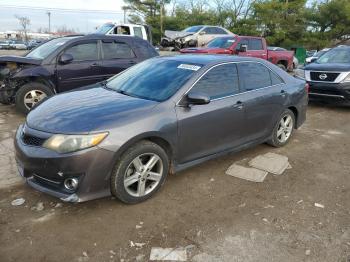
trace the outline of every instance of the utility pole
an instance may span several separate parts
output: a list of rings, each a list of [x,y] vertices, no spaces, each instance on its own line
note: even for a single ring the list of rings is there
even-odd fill
[[[49,20],[49,30],[48,28],[50,34],[51,30],[51,12],[49,11],[47,11],[47,13]]]

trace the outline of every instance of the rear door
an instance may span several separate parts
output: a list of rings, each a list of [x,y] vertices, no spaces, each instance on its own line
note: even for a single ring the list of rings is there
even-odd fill
[[[249,40],[247,53],[250,55],[248,56],[250,56],[267,60],[267,50],[265,50],[263,40],[260,38],[250,38]]]
[[[138,59],[135,54],[131,46],[126,43],[126,42],[110,40],[102,40],[102,62],[101,66],[103,73],[103,78],[106,79],[114,75],[119,73],[133,65],[137,63]]]
[[[73,61],[67,64],[62,64],[58,62],[56,67],[57,83],[58,88],[59,92],[67,91],[72,89],[91,84],[101,81],[103,78],[103,74],[101,68],[100,54],[97,40],[87,40],[75,43],[71,45],[64,50],[62,54],[69,54],[73,56]]]
[[[189,92],[199,92],[208,95],[211,99],[210,103],[205,105],[194,105],[187,107],[176,106],[176,111],[178,119],[178,134],[179,162],[183,163],[191,161],[216,153],[220,152],[241,144],[241,139],[244,134],[244,112],[239,101],[239,81],[237,73],[237,68],[235,63],[229,63],[215,66],[202,76]]]
[[[245,132],[247,141],[252,141],[270,135],[279,115],[281,114],[284,108],[285,95],[284,90],[284,83],[282,79],[263,64],[258,62],[242,62],[238,64],[240,84],[244,92],[241,94],[241,98],[245,113]]]

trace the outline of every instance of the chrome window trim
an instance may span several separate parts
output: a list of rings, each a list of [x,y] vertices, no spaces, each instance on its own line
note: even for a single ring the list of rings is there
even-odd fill
[[[238,93],[239,94],[234,94],[218,98],[212,99],[209,101],[214,101],[221,100],[227,98],[256,91],[268,88],[285,84],[285,81],[269,67],[258,61],[240,61],[238,62],[223,62],[215,65],[209,68],[196,80],[182,96],[180,100],[178,100],[175,106],[180,106],[181,108],[181,105],[179,104],[186,94],[195,86],[198,81],[212,69],[218,66],[224,65],[227,64],[237,64],[235,65],[242,63],[257,63],[262,65],[267,68],[267,69],[278,77],[282,82],[282,83],[277,84],[259,88]],[[237,74],[239,77],[238,70],[238,66],[237,69]],[[240,85],[239,88],[241,90]]]
[[[329,83],[337,83],[337,84],[342,82],[350,73],[350,71],[346,72],[330,71],[312,70],[305,70],[305,80],[309,82]],[[321,81],[311,80],[310,72],[327,73],[337,73],[339,74],[337,78],[333,81]]]

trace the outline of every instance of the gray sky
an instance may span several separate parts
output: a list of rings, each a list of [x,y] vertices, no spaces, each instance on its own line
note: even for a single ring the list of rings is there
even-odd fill
[[[106,22],[123,22],[123,12],[121,8],[124,5],[123,0],[26,0],[0,0],[0,31],[12,30],[16,30],[20,28],[15,15],[24,16],[28,17],[31,21],[30,30],[35,31],[39,28],[48,28],[48,18],[47,11],[51,11],[51,30],[54,30],[58,27],[65,25],[69,28],[73,28],[82,33],[85,33],[94,31],[95,27]]]

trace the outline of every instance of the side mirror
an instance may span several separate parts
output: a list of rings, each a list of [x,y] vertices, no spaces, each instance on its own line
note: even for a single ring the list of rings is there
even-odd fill
[[[73,57],[71,54],[62,54],[59,58],[59,62],[62,64],[67,64],[72,62],[74,58]]]
[[[193,105],[201,105],[208,104],[210,101],[210,97],[202,93],[196,92],[189,92],[186,97],[186,101],[188,105],[192,104]]]
[[[310,64],[311,63],[315,62],[318,58],[314,57],[310,60]]]
[[[238,50],[240,52],[246,52],[248,47],[247,46],[246,44],[242,44]]]
[[[200,30],[199,35],[205,35],[206,33],[204,30],[202,31],[201,32]]]

